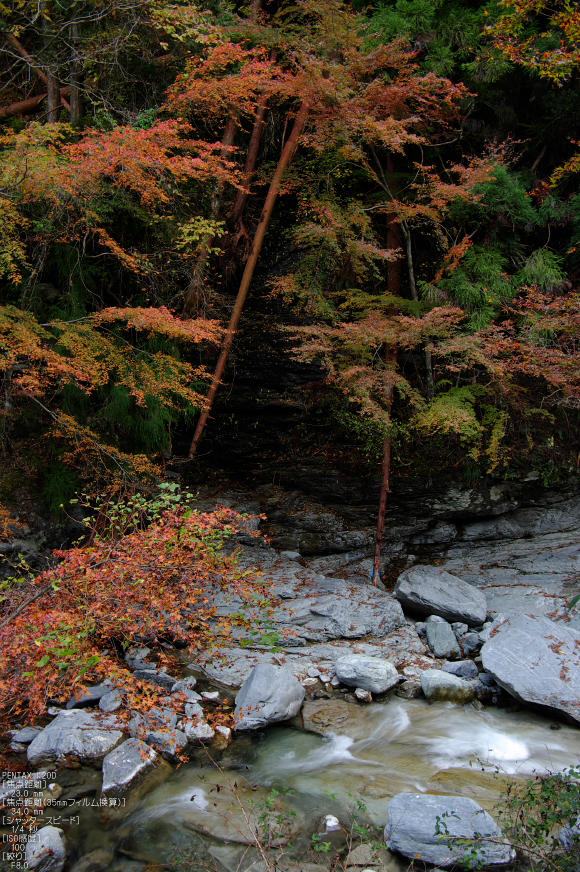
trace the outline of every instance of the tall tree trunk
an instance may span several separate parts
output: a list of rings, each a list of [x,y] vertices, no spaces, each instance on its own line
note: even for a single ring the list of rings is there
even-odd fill
[[[182,313],[182,317],[186,319],[192,317],[199,312],[203,298],[203,288],[209,255],[215,238],[215,234],[206,234],[201,241],[200,249],[193,268],[189,284],[186,293]],[[228,118],[222,140],[222,148],[221,155],[225,160],[229,155],[231,146],[233,145],[238,122],[237,115],[231,113]],[[224,188],[224,182],[218,181],[215,186],[213,191],[210,215],[212,220],[217,220],[221,204],[221,198]]]
[[[80,82],[82,74],[82,65],[79,56],[79,45],[80,41],[78,23],[74,22],[70,26],[71,51],[70,70],[71,99],[70,102],[70,118],[71,124],[75,125],[79,124],[82,113],[82,106],[80,88]]]
[[[384,534],[386,509],[390,487],[392,452],[391,412],[394,399],[394,379],[389,378],[384,390],[384,397],[387,420],[387,431],[383,446],[382,472],[375,543],[375,547],[372,577],[372,584],[377,587],[380,579],[381,556]],[[385,361],[389,369],[393,371],[397,361],[398,351],[396,347],[389,346],[386,352]]]
[[[60,106],[60,90],[58,79],[52,66],[50,57],[52,52],[51,41],[52,31],[50,17],[50,4],[49,0],[44,0],[41,4],[43,39],[43,46],[45,58],[47,97],[47,120],[50,124],[58,122]]]
[[[261,249],[285,171],[293,159],[310,110],[309,104],[303,103],[296,116],[291,134],[284,147],[268,191],[258,225],[255,232],[251,251],[246,264],[235,303],[211,384],[190,448],[189,457],[192,458],[202,437],[222,377],[248,292]]]
[[[50,77],[42,70],[20,42],[13,34],[7,34],[6,39],[16,50],[21,57],[27,62],[29,66],[49,90]],[[70,111],[71,107],[65,98],[62,93],[63,89],[59,89],[59,101],[66,109]]]

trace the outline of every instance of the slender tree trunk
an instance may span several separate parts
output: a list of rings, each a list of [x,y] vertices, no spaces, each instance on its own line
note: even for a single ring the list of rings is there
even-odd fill
[[[181,317],[188,319],[199,312],[203,298],[203,288],[209,255],[215,238],[214,234],[206,234],[201,243],[186,293]],[[221,154],[224,159],[228,157],[231,146],[233,145],[238,122],[237,115],[231,113],[226,124],[222,141],[222,149]],[[216,221],[221,205],[221,198],[224,188],[224,181],[216,182],[212,196],[211,211],[211,219]]]
[[[41,11],[44,13],[42,18],[43,40],[45,57],[47,97],[47,120],[50,124],[58,122],[61,103],[60,100],[60,89],[57,77],[50,62],[51,48],[50,2],[44,0],[41,4]]]
[[[387,432],[383,446],[382,472],[377,523],[372,578],[372,585],[378,586],[380,575],[382,547],[384,536],[386,507],[390,490],[390,483],[392,452],[391,413],[394,397],[394,379],[389,379],[384,392],[384,396],[387,418]],[[397,347],[389,346],[386,353],[386,363],[393,371],[397,361]]]
[[[284,147],[271,183],[254,237],[250,254],[245,267],[235,303],[211,384],[190,448],[189,457],[192,458],[202,437],[222,377],[248,292],[261,249],[285,171],[293,159],[310,110],[308,103],[303,103],[297,114],[291,134]]]
[[[71,101],[70,99],[70,118],[71,124],[75,125],[79,124],[82,113],[82,106],[80,88],[80,84],[82,73],[82,66],[79,56],[79,43],[80,41],[78,24],[75,22],[70,25],[70,35],[72,48],[71,52],[70,69]]]
[[[255,171],[262,132],[266,115],[268,110],[267,101],[265,97],[260,103],[257,110],[254,124],[250,140],[244,169],[243,182],[246,190],[238,190],[234,203],[228,217],[228,223],[234,225],[239,221],[242,216],[249,193],[249,186]]]
[[[387,238],[386,243],[388,249],[394,249],[403,248],[403,244],[400,223],[397,219],[397,214],[394,212],[387,216]],[[397,260],[389,261],[387,265],[387,287],[389,294],[396,296],[400,296],[401,292],[401,261],[398,257]],[[391,190],[394,197],[398,192],[398,186],[396,177],[394,177],[395,168],[393,157],[389,154],[387,160],[387,171],[390,177],[389,181]]]

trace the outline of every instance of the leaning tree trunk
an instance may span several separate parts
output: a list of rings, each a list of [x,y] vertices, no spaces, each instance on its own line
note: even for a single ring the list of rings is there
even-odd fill
[[[297,114],[291,134],[284,147],[269,188],[259,222],[255,232],[252,247],[244,271],[234,307],[222,345],[221,351],[206,400],[190,447],[189,457],[192,458],[202,437],[222,377],[255,269],[285,171],[293,159],[310,110],[309,104],[303,103]]]
[[[394,399],[394,378],[390,378],[384,390],[384,399],[387,418],[387,430],[383,446],[382,473],[375,543],[374,561],[372,575],[372,585],[378,586],[380,575],[381,557],[384,534],[386,509],[390,487],[392,452],[391,412]],[[393,372],[397,361],[397,347],[389,346],[386,353],[386,363]]]

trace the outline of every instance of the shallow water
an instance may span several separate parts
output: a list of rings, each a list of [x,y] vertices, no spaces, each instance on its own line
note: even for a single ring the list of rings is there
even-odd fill
[[[274,790],[279,792],[274,811],[267,814],[273,848],[277,845],[276,826],[297,846],[306,847],[319,819],[326,813],[336,814],[347,825],[355,816],[376,826],[385,825],[389,800],[398,792],[429,792],[472,797],[486,809],[494,809],[508,782],[530,774],[563,769],[580,761],[580,730],[563,724],[553,731],[548,719],[526,712],[508,713],[499,709],[476,710],[468,706],[430,705],[425,701],[392,699],[389,703],[357,708],[352,727],[341,725],[348,735],[318,735],[283,727],[238,737],[224,754],[218,767],[200,751],[195,762],[183,766],[120,816],[108,814],[100,822],[94,814],[69,835],[76,842],[79,857],[105,843],[117,853],[109,868],[115,872],[139,872],[134,861],[191,869],[243,869],[258,859],[254,848],[246,847],[266,809]],[[278,814],[282,824],[271,824]]]

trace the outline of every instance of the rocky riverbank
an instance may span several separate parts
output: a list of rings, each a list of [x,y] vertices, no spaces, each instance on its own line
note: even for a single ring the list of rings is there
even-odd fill
[[[12,734],[12,753],[25,753],[32,770],[90,767],[103,774],[89,789],[100,801],[137,803],[169,775],[182,756],[206,745],[214,756],[224,753],[232,738],[230,727],[211,724],[216,704],[235,698],[234,727],[239,735],[282,722],[312,733],[340,735],[356,709],[391,696],[475,708],[522,705],[578,725],[580,720],[580,617],[567,606],[579,589],[580,500],[572,497],[544,509],[525,508],[460,526],[439,520],[427,532],[409,534],[415,545],[436,543],[439,550],[430,552],[437,565],[415,563],[400,574],[392,593],[369,585],[367,557],[358,550],[308,558],[298,551],[283,552],[242,534],[237,544],[241,566],[259,570],[273,597],[270,607],[245,608],[253,632],[242,626],[235,629],[235,644],[192,656],[181,651],[182,672],[171,675],[147,646],[138,642],[126,652],[127,669],[165,694],[149,713],[130,712],[130,699],[120,683],[107,682],[71,699],[64,710],[52,712],[53,720],[41,730],[24,725]],[[30,849],[29,866],[47,872],[60,872],[67,864],[77,872],[97,872],[110,866],[90,864],[64,848],[63,831],[47,825],[41,831],[46,850]],[[426,850],[425,860],[445,864],[408,836],[395,833],[390,810],[386,841],[392,850],[409,857]],[[215,591],[216,621],[236,614],[245,605],[234,595]],[[28,787],[26,780],[0,791],[0,800],[6,807]],[[474,810],[461,812],[458,804],[454,814],[466,824],[454,836],[468,839]],[[245,494],[225,497],[236,508],[256,510]],[[512,852],[509,846],[488,865],[508,862]],[[401,845],[412,843],[414,854],[405,853]]]

